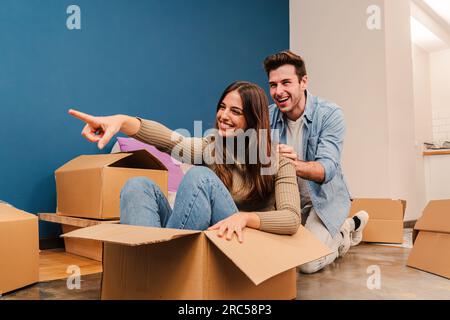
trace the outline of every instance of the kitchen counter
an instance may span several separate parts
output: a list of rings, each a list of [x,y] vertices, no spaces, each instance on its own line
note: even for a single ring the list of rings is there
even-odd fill
[[[433,150],[429,149],[423,152],[424,157],[425,156],[442,155],[450,155],[450,149],[437,149]]]
[[[426,190],[426,195],[427,201],[442,199],[450,199],[450,149],[438,149],[432,150],[428,149],[423,152]]]

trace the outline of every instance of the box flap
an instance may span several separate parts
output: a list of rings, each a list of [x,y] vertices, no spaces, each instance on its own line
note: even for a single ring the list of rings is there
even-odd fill
[[[390,220],[376,219],[370,220],[370,218],[367,224],[363,231],[363,237],[362,241],[367,242],[392,243],[396,243],[403,244],[403,220]]]
[[[450,279],[450,233],[445,233],[424,231],[420,231],[408,258],[407,263],[408,266],[412,267],[436,274]]]
[[[187,236],[200,233],[202,231],[182,230],[178,229],[158,228],[117,224],[102,224],[80,229],[61,235],[61,237],[95,240],[111,243],[120,244],[128,246],[135,246],[168,241],[181,237]]]
[[[109,164],[110,167],[121,167],[125,168],[146,169],[153,169],[169,171],[168,170],[165,165],[156,157],[147,151],[143,149],[144,150],[139,150],[128,153],[120,153],[123,154],[128,154],[129,156],[123,158],[113,163]]]
[[[100,224],[109,223],[113,223],[117,224],[121,221],[117,220],[101,220],[87,219],[79,218],[64,216],[53,213],[39,213],[38,215],[40,220],[48,222],[59,223],[64,225],[68,225],[78,227],[87,227]]]
[[[291,269],[308,262],[318,259],[331,253],[328,247],[323,244],[308,230],[300,225],[298,232],[294,235],[278,235],[259,231],[254,229],[248,228],[244,229],[244,238],[243,243],[239,243],[235,236],[231,241],[217,236],[217,231],[205,231],[206,236],[256,285],[258,285],[268,279],[287,270]]]
[[[404,200],[380,199],[370,198],[356,198],[351,202],[350,216],[362,210],[368,212],[370,219],[395,220],[403,220],[406,208],[406,201]]]
[[[113,154],[106,154],[86,155],[82,155],[75,158],[69,161],[55,171],[57,173],[67,171],[73,171],[91,169],[102,168],[108,165],[116,162],[131,155],[128,153],[115,153]]]
[[[88,155],[82,155],[75,158],[66,163],[55,171],[55,173],[70,171],[74,171],[90,169],[102,168],[107,166],[114,167],[130,168],[168,170],[161,161],[144,149],[136,151],[125,153],[102,154]]]
[[[428,203],[424,210],[421,218],[417,222],[414,229],[418,230],[431,231],[437,232],[450,233],[450,200],[433,200]]]
[[[35,215],[18,209],[5,204],[0,204],[0,222],[17,221],[35,219],[37,219],[37,216]]]

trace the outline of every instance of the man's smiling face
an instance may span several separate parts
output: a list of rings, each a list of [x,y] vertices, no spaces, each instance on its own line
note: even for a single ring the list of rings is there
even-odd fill
[[[289,114],[299,108],[304,108],[303,99],[305,99],[305,91],[307,87],[307,76],[303,76],[303,80],[299,81],[296,71],[295,65],[285,64],[274,70],[270,71],[269,76],[270,95],[282,113]],[[304,110],[296,110],[301,112],[302,114]]]

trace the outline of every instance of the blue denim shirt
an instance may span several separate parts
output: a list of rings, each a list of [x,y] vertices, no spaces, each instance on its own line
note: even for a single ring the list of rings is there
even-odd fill
[[[342,109],[338,106],[313,95],[306,91],[306,105],[303,120],[303,157],[304,161],[315,161],[321,163],[325,170],[325,179],[323,183],[317,183],[313,181],[307,181],[313,206],[316,212],[332,236],[334,237],[339,230],[344,221],[348,217],[350,206],[350,195],[343,176],[340,162],[345,130],[345,124]],[[272,129],[278,129],[278,131],[272,130],[272,138],[286,145],[286,132],[287,124],[286,117],[275,104],[269,106],[270,123]],[[279,137],[274,137],[275,132],[279,134]]]

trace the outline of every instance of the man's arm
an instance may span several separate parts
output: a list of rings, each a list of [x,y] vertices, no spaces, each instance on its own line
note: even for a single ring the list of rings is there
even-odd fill
[[[323,166],[318,162],[313,161],[309,162],[302,161],[300,160],[295,160],[297,161],[293,161],[296,170],[297,176],[307,180],[310,180],[319,183],[319,184],[324,182],[325,178],[325,170]]]
[[[278,150],[280,154],[291,160],[295,167],[297,176],[302,178],[308,180],[314,181],[318,183],[322,183],[325,179],[325,170],[322,164],[318,162],[314,161],[307,162],[298,159],[298,156],[293,147],[286,145],[279,145]]]
[[[338,167],[340,166],[341,156],[345,131],[345,123],[342,109],[336,108],[324,117],[321,128],[321,133],[318,140],[315,156],[315,161],[321,164],[325,171],[324,181],[321,183],[327,183],[332,180],[338,171]]]
[[[341,154],[345,129],[345,124],[342,111],[341,109],[335,109],[334,111],[327,115],[322,124],[321,136],[318,138],[315,156],[315,161],[306,162],[299,160],[293,147],[285,145],[279,145],[279,152],[293,162],[296,168],[297,176],[309,180],[319,183],[327,183],[332,180],[336,173],[336,170],[340,163]]]

